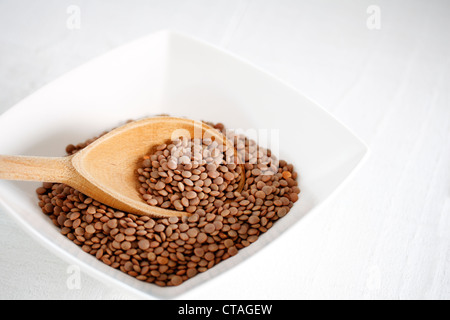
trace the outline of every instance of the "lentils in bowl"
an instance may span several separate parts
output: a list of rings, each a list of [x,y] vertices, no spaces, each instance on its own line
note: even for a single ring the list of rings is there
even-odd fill
[[[143,157],[137,170],[137,178],[142,199],[150,205],[189,213],[189,216],[154,219],[147,216],[139,216],[113,209],[63,184],[44,183],[37,191],[40,206],[62,233],[85,251],[106,264],[140,280],[160,286],[177,286],[238,253],[242,249],[257,241],[260,235],[268,231],[276,221],[284,217],[299,199],[300,190],[297,181],[298,175],[291,164],[276,158],[269,150],[259,147],[255,141],[229,131],[221,124],[214,125],[207,123],[223,133],[232,141],[237,153],[226,153],[222,146],[208,139],[177,139],[157,147],[154,152]],[[66,150],[69,155],[74,154],[97,139],[93,138],[77,145],[69,145]],[[241,184],[240,176],[245,174],[245,184]],[[244,163],[236,163],[241,158]]]

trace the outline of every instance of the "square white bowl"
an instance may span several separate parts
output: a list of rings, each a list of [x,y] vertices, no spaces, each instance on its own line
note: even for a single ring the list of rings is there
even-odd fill
[[[35,191],[40,183],[0,181],[0,204],[33,236],[46,247],[70,263],[79,265],[83,271],[96,278],[146,297],[172,298],[186,292],[236,265],[282,235],[286,230],[322,204],[350,177],[368,156],[368,147],[347,128],[322,108],[285,83],[236,56],[190,37],[167,31],[162,31],[116,49],[77,68],[34,93],[0,116],[0,154],[17,155],[62,156],[67,144],[81,142],[128,120],[162,113],[222,123],[233,129],[261,129],[272,130],[279,134],[279,157],[293,164],[300,175],[301,198],[288,215],[279,221],[255,243],[244,249],[237,255],[177,287],[163,288],[145,283],[107,266],[82,250],[61,234],[48,217],[43,214],[38,206]]]

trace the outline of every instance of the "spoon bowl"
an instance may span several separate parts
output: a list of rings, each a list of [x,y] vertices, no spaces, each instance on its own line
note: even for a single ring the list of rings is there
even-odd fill
[[[179,138],[210,138],[227,147],[233,147],[223,134],[202,122],[182,118],[164,117],[155,117],[132,122],[113,130],[106,134],[72,156],[56,158],[19,156],[6,156],[0,155],[0,179],[9,180],[35,181],[63,183],[100,202],[113,208],[138,215],[145,215],[157,218],[176,216],[178,217],[190,215],[186,212],[165,209],[147,204],[139,192],[139,184],[136,171],[143,156],[149,154],[155,147]],[[245,183],[245,174],[241,174],[239,189],[241,191]],[[245,173],[242,165],[241,173]]]

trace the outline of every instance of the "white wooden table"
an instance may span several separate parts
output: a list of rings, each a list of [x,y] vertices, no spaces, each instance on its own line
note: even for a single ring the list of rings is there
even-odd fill
[[[446,0],[232,0],[105,1],[59,0],[27,1],[3,0],[0,4],[0,113],[53,79],[90,59],[119,45],[162,28],[182,31],[230,50],[289,82],[314,99],[349,126],[371,146],[372,156],[363,168],[337,196],[317,213],[308,217],[290,230],[283,241],[277,241],[245,263],[192,292],[180,297],[184,299],[287,299],[450,299],[450,160],[450,2]],[[126,299],[135,297],[125,292],[119,291],[82,274],[80,289],[68,287],[68,264],[37,244],[4,212],[0,212],[0,299]],[[284,246],[289,241],[295,242],[295,246]]]

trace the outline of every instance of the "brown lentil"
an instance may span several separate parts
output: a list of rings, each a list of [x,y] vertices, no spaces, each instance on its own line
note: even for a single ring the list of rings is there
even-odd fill
[[[285,216],[299,199],[300,189],[296,181],[298,176],[291,165],[282,160],[277,163],[269,150],[257,147],[256,143],[241,135],[232,135],[229,141],[235,141],[239,158],[245,160],[246,184],[241,193],[237,192],[241,167],[234,162],[234,153],[220,157],[224,148],[210,139],[186,141],[174,140],[156,148],[156,152],[143,158],[138,173],[142,197],[149,205],[193,213],[189,217],[179,218],[157,219],[125,213],[108,207],[63,184],[44,183],[36,192],[43,212],[61,229],[61,233],[70,239],[82,249],[106,264],[140,280],[162,286],[177,286],[226,259],[237,254],[243,248],[256,241],[260,235],[270,229],[277,220]],[[67,146],[66,150],[69,155],[74,154],[93,142],[95,138],[80,144]],[[221,123],[214,127],[225,133],[225,128]]]

